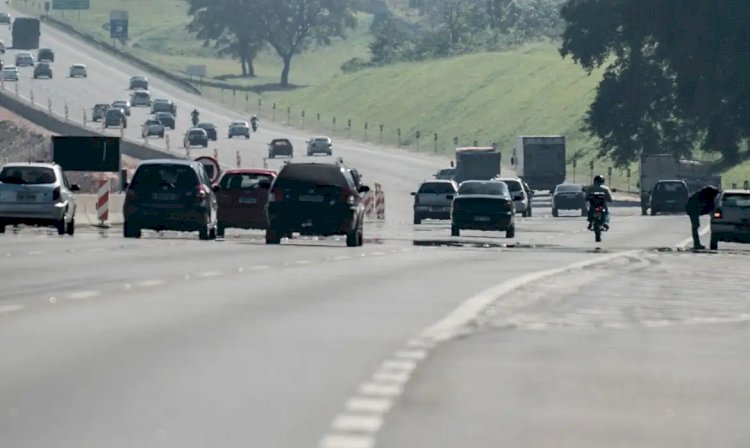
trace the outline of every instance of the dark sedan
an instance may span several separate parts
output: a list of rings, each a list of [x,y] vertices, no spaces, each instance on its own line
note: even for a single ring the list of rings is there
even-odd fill
[[[506,238],[513,238],[515,234],[515,207],[509,188],[505,183],[498,181],[465,181],[460,184],[457,195],[453,199],[451,210],[451,236],[460,236],[461,229],[488,231],[506,231]]]
[[[218,138],[217,132],[217,128],[213,123],[201,122],[202,123],[198,123],[196,127],[199,128],[203,129],[206,131],[209,140],[216,141]]]
[[[580,211],[582,217],[587,215],[587,207],[586,194],[582,185],[578,184],[561,184],[556,186],[553,194],[552,203],[552,215],[558,218],[560,210],[573,210]]]
[[[160,122],[163,126],[169,128],[173,130],[175,129],[175,117],[172,113],[168,112],[157,112],[153,117]]]

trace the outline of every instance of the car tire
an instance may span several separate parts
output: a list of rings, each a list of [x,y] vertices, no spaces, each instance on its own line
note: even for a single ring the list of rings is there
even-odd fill
[[[211,240],[216,240],[217,238],[218,231],[217,226],[212,226],[209,230],[208,239]]]
[[[64,217],[63,218],[55,223],[55,226],[59,235],[65,235],[66,231],[66,224],[67,224]]]
[[[6,224],[4,222],[0,222],[0,234],[4,234],[6,230]]]
[[[141,237],[141,229],[131,221],[125,220],[123,224],[123,234],[124,238],[136,238],[136,239]]]
[[[74,236],[75,230],[75,219],[73,218],[67,223],[66,228],[66,234],[70,236]]]
[[[208,143],[204,143],[202,146],[202,147],[207,148],[208,147]]]
[[[587,212],[588,212],[586,208],[585,207],[581,209],[581,214],[582,218],[583,216],[587,216]]]
[[[280,232],[275,229],[269,227],[269,228],[266,229],[265,238],[266,244],[268,244],[277,245],[281,243],[281,232]]]
[[[718,245],[719,241],[716,237],[712,235],[710,241],[710,249],[713,250],[718,250]]]
[[[217,225],[217,237],[220,238],[224,238],[225,236],[225,230],[226,228],[224,224],[220,222]]]
[[[250,139],[250,135],[248,134],[246,135],[245,136],[246,139]]]
[[[460,236],[460,229],[458,226],[454,225],[452,225],[451,228],[451,236],[456,237]]]
[[[422,219],[416,216],[414,216],[413,220],[413,224],[416,225],[420,225],[422,220]]]
[[[506,231],[506,238],[514,238],[515,236],[515,225],[511,225]]]
[[[646,216],[647,215],[647,211],[648,209],[644,207],[643,208],[642,206],[641,211],[642,216]]]
[[[522,217],[526,218],[527,216],[528,218],[528,211],[526,210],[525,209],[522,213]]]
[[[553,217],[557,217],[559,216],[559,212],[557,208],[553,208],[552,211],[552,215]]]
[[[362,234],[361,228],[358,227],[353,230],[347,233],[346,238],[346,243],[347,247],[355,247],[359,246]]]
[[[210,227],[210,219],[207,215],[204,221],[204,223],[199,229],[199,239],[203,241],[206,241],[211,239],[211,231],[214,227]]]
[[[276,158],[275,157],[275,154],[269,154],[269,158],[272,159]]]
[[[656,216],[658,212],[658,210],[652,207],[650,210],[650,215],[652,216]]]
[[[533,210],[534,209],[530,208],[528,210],[528,217],[532,217],[533,215]]]

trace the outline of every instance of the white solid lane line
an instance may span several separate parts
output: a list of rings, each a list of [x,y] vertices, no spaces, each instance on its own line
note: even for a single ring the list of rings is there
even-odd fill
[[[87,299],[99,296],[100,292],[98,291],[90,290],[88,291],[82,291],[71,293],[66,296],[66,298],[74,300],[80,300]]]
[[[8,314],[14,312],[20,311],[24,309],[24,305],[13,304],[15,305],[0,305],[0,314]]]

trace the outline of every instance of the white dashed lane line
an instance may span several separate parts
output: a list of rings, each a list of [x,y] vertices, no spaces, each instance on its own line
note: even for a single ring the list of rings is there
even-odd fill
[[[0,305],[0,315],[9,314],[15,312],[20,311],[24,309],[24,305],[14,304],[12,305]]]
[[[71,293],[65,296],[67,299],[76,300],[80,300],[92,298],[99,296],[101,294],[99,291],[89,290],[87,291],[82,291]]]

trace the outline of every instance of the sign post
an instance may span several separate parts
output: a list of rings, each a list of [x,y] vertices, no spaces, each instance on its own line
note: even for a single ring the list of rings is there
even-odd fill
[[[129,12],[125,10],[110,10],[110,37],[114,40],[120,39],[123,42],[128,39]]]

